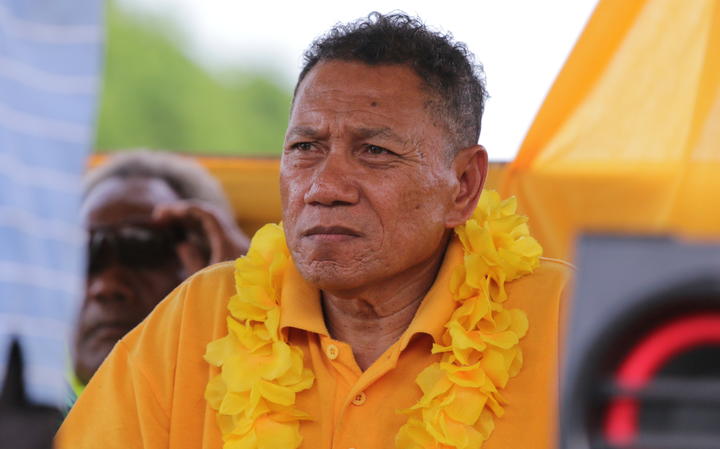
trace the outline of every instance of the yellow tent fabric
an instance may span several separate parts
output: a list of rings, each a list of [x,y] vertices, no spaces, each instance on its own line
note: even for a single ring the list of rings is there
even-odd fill
[[[703,237],[720,236],[720,0],[601,0],[541,108],[522,145],[518,156],[508,168],[502,183],[502,193],[517,195],[521,209],[530,216],[532,232],[543,244],[547,256],[571,258],[573,239],[582,229],[639,233],[672,233]]]

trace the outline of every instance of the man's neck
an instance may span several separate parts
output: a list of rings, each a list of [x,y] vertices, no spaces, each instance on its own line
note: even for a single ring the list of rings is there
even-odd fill
[[[411,323],[425,295],[432,285],[442,262],[444,254],[444,249],[430,260],[386,281],[351,293],[322,291],[322,303],[325,321],[331,336],[336,339],[347,343],[352,347],[354,356],[361,370],[366,370],[389,347],[396,342]]]

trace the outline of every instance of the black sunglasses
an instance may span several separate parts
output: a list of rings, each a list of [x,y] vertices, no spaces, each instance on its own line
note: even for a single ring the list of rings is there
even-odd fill
[[[96,274],[113,262],[117,262],[129,268],[138,269],[149,269],[163,267],[178,261],[176,245],[186,239],[185,231],[180,226],[162,227],[147,225],[125,225],[119,226],[96,228],[89,231],[88,250],[88,274]]]

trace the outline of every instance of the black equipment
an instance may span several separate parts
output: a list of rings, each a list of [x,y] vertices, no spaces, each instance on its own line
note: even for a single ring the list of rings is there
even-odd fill
[[[561,392],[560,445],[561,449],[720,449],[720,244],[684,243],[666,238],[605,236],[595,235],[581,238],[578,244],[578,272],[574,297],[569,309]]]

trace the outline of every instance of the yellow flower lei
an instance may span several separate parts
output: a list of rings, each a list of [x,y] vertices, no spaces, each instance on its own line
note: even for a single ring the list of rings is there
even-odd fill
[[[416,404],[400,413],[408,414],[408,420],[396,436],[396,446],[401,449],[460,448],[480,448],[494,429],[494,416],[502,417],[505,400],[500,392],[522,367],[522,353],[518,343],[528,330],[527,314],[517,309],[506,309],[502,303],[507,299],[504,284],[530,273],[538,264],[543,249],[529,234],[525,217],[516,215],[516,200],[512,198],[502,201],[495,191],[483,191],[478,206],[469,221],[455,229],[464,249],[464,263],[457,267],[451,278],[450,292],[458,306],[447,323],[439,344],[433,345],[432,354],[442,354],[440,362],[432,363],[415,379],[423,395]],[[299,430],[300,421],[310,417],[294,407],[296,394],[312,387],[314,374],[304,366],[302,349],[288,345],[279,329],[281,285],[284,268],[291,262],[282,228],[278,225],[265,225],[254,237],[248,255],[235,261],[236,294],[229,300],[228,335],[208,344],[205,359],[222,371],[207,384],[205,396],[210,406],[216,410],[225,449],[289,449],[299,447],[302,441]]]

